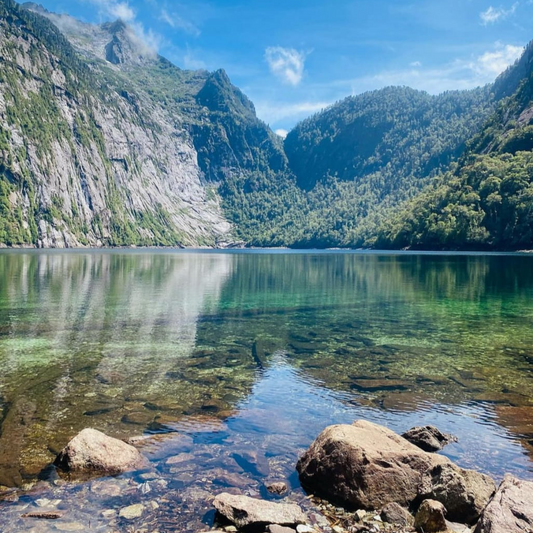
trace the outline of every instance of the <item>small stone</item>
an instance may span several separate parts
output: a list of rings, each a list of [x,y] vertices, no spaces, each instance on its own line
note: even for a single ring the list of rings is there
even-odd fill
[[[284,482],[275,482],[267,485],[266,486],[267,489],[269,493],[280,495],[288,491],[287,484]]]
[[[235,526],[231,525],[229,526],[227,526],[223,529],[228,533],[235,533],[237,532],[237,528]]]
[[[312,527],[306,524],[298,524],[296,528],[297,533],[311,533],[315,530]]]
[[[120,509],[119,516],[129,520],[141,517],[145,507],[141,504],[135,504],[124,508]]]
[[[187,453],[181,453],[179,454],[171,457],[167,459],[166,464],[169,465],[174,465],[194,460],[195,456],[193,454]]]
[[[414,518],[409,512],[409,511],[398,504],[394,502],[386,505],[381,511],[381,517],[382,521],[391,524],[404,527],[411,527],[414,522]]]
[[[337,525],[336,525],[332,527],[332,530],[336,533],[344,533],[344,529],[341,527]]]
[[[267,526],[267,529],[268,533],[296,533],[294,529],[274,524],[270,524],[272,525]]]
[[[444,532],[447,530],[446,519],[445,521],[446,510],[443,504],[434,500],[424,500],[417,511],[415,518],[415,527],[419,532],[426,533],[433,533]]]
[[[362,510],[357,510],[355,513],[355,515],[359,521],[361,521],[365,518],[367,514],[366,511]]]
[[[110,520],[116,517],[117,513],[117,511],[112,509],[108,509],[101,512],[102,515],[105,519]]]

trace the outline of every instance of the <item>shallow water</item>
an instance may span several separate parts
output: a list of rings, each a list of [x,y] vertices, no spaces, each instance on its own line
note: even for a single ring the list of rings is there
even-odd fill
[[[1,531],[115,530],[150,531],[195,531],[212,524],[211,495],[228,488],[266,497],[265,481],[289,480],[291,500],[305,501],[294,470],[297,457],[326,425],[365,417],[401,432],[415,425],[432,423],[460,438],[443,452],[463,466],[478,469],[499,478],[508,471],[533,480],[533,257],[520,255],[463,255],[348,253],[125,251],[103,252],[9,252],[0,252],[0,483],[6,501],[0,504]],[[145,436],[140,446],[152,461],[152,471],[116,478],[64,484],[48,465],[71,437],[87,426],[121,438]],[[58,521],[23,519],[21,514],[36,509],[58,509],[66,515]],[[143,516],[130,521],[113,513],[132,503],[143,503]]]

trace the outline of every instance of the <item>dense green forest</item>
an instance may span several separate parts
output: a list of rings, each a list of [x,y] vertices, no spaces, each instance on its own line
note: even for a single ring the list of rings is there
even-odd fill
[[[26,9],[9,0],[0,0],[0,16],[4,34],[0,50],[3,61],[0,86],[7,107],[0,123],[0,244],[39,244],[43,230],[69,234],[80,244],[127,245],[217,245],[217,241],[240,240],[250,246],[427,248],[432,249],[504,249],[531,248],[533,238],[532,215],[533,84],[531,64],[533,48],[530,44],[520,59],[490,85],[470,91],[450,91],[436,96],[404,87],[390,87],[347,98],[296,125],[284,141],[256,116],[254,105],[222,71],[183,71],[162,57],[137,58],[124,23],[93,26],[100,39],[105,31],[113,38],[113,62],[92,55],[92,47],[79,51],[85,42],[76,35],[64,35],[53,25],[53,15],[32,4]],[[165,161],[132,152],[124,158],[112,155],[101,120],[116,121],[116,128],[142,133],[142,139],[130,138],[131,146],[144,145],[152,153],[148,139],[162,139],[171,126],[180,145],[193,147],[207,202],[191,210],[186,206],[164,206],[157,201],[138,209],[129,184],[148,185],[156,171],[158,192],[166,178]],[[43,178],[53,170],[62,175],[50,157],[59,143],[72,152],[76,175],[69,175],[69,192],[49,190]],[[209,218],[220,208],[232,227],[229,235],[188,222],[189,214],[205,208]],[[73,121],[65,120],[65,103],[75,111]],[[65,77],[61,92],[54,81],[58,74]],[[180,223],[201,234],[184,235]],[[39,91],[29,90],[38,71]],[[19,67],[26,62],[33,67],[31,73]],[[28,43],[25,49],[14,44],[18,39]],[[88,167],[88,160],[102,162],[94,168]],[[170,145],[163,157],[173,158]]]
[[[501,81],[516,82],[516,69],[523,74],[513,95],[502,100],[497,109],[480,132],[469,142],[467,150],[453,169],[439,177],[418,196],[398,209],[394,214],[383,221],[377,233],[376,246],[387,248],[450,249],[481,249],[514,250],[531,247],[533,243],[533,77],[531,69],[533,46],[529,45],[517,65],[502,76]]]

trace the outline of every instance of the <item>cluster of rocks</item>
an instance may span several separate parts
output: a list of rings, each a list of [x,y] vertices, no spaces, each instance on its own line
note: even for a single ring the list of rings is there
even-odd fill
[[[274,533],[377,533],[381,532],[458,533],[533,533],[533,483],[519,480],[508,474],[497,489],[491,478],[476,471],[462,469],[443,456],[433,453],[455,439],[432,427],[415,428],[400,436],[386,428],[360,419],[351,425],[334,425],[325,429],[302,456],[296,466],[302,485],[312,495],[308,498],[319,512],[315,513],[287,499],[279,500],[288,490],[285,482],[270,483],[266,488],[278,502],[227,491],[216,495],[212,503],[217,513],[215,526],[226,533],[233,533],[240,530]],[[55,463],[61,470],[73,473],[115,474],[149,467],[149,463],[135,447],[91,429],[85,429],[70,442],[58,456]],[[121,511],[121,517],[131,519],[138,515],[140,507],[133,505]]]

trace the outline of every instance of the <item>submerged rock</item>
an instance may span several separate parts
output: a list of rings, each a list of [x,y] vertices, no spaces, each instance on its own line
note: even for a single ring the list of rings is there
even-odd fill
[[[416,427],[412,428],[403,434],[402,437],[423,450],[429,452],[435,452],[440,450],[449,443],[457,442],[457,438],[452,435],[443,433],[437,428],[433,426],[426,426],[422,427]]]
[[[352,507],[378,510],[392,501],[406,507],[424,499],[430,498],[440,501],[447,509],[451,519],[475,521],[496,488],[489,476],[461,469],[445,457],[423,451],[387,428],[359,419],[351,425],[330,426],[323,431],[297,463],[297,468],[303,486]]]
[[[266,485],[266,488],[268,492],[279,495],[284,494],[288,489],[287,484],[284,482],[274,482]]]
[[[221,493],[215,497],[213,504],[216,510],[223,516],[238,527],[244,527],[252,525],[271,524],[275,524],[285,526],[291,526],[304,523],[306,522],[306,516],[298,505],[294,504],[275,503],[257,499],[241,495],[235,495],[227,493]]]
[[[88,428],[82,431],[70,441],[57,457],[54,464],[61,469],[70,472],[99,472],[107,474],[115,474],[147,467],[149,462],[132,446],[120,440],[108,436],[96,430]]]
[[[447,526],[445,517],[446,515],[446,509],[442,503],[434,500],[424,500],[420,506],[416,514],[415,521],[415,528],[422,533],[438,533],[447,531]]]
[[[531,533],[533,530],[533,482],[522,481],[510,475],[506,475],[493,498],[484,510],[475,530],[475,533]]]

